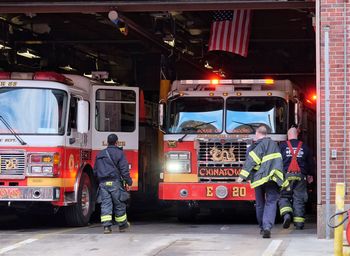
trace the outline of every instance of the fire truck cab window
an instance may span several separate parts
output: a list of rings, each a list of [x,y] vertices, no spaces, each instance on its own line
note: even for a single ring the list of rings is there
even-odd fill
[[[136,116],[136,93],[131,90],[118,90],[100,89],[96,91],[96,109],[95,126],[97,131],[106,132],[132,132],[135,130]]]
[[[240,134],[247,133],[255,133],[256,128],[261,125],[265,125],[269,134],[285,134],[287,131],[287,103],[283,98],[275,97],[235,97],[231,97],[227,99],[226,106],[226,129],[227,133],[236,133]]]
[[[68,125],[67,130],[67,134],[68,136],[71,135],[71,130],[77,128],[77,103],[78,99],[77,98],[72,96],[70,101],[69,112]]]
[[[67,104],[67,93],[61,90],[54,89],[32,88],[23,88],[5,87],[0,89],[0,103],[1,115],[16,133],[21,134],[35,135],[37,134],[64,135],[65,127]],[[9,134],[11,133],[4,123],[0,121],[0,134]]]
[[[168,131],[171,133],[221,133],[223,129],[223,113],[224,99],[219,97],[210,97],[206,98],[200,97],[184,97],[182,98],[177,98],[170,101],[170,116],[168,122]]]

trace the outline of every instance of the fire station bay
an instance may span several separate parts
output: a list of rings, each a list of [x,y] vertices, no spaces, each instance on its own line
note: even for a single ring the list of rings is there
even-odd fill
[[[346,0],[160,0],[156,1],[76,0],[0,0],[0,255],[175,255],[342,255],[350,255],[350,227],[348,223],[350,204],[350,2]]]

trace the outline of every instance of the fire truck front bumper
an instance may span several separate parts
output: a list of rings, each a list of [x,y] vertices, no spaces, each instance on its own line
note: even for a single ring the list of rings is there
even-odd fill
[[[60,196],[60,188],[56,187],[44,187],[10,186],[0,186],[0,201],[58,201]]]
[[[163,182],[159,184],[159,199],[164,200],[229,200],[244,200],[251,201],[255,200],[255,194],[254,189],[251,188],[249,183],[165,183]]]

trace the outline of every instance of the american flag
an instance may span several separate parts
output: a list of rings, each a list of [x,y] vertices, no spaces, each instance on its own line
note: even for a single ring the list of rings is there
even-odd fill
[[[226,51],[238,54],[246,57],[248,52],[248,48],[250,32],[251,12],[250,10],[236,10],[232,11],[214,11],[214,19],[211,28],[209,43],[209,51],[219,50]]]

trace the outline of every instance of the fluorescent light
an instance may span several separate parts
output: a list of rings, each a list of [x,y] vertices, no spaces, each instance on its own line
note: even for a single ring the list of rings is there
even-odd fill
[[[65,65],[67,66],[59,67],[62,69],[68,71],[76,71],[76,69],[71,67],[70,65]]]
[[[92,73],[88,74],[84,73],[83,75],[86,77],[91,78],[93,77]]]
[[[0,42],[0,50],[5,50],[12,49],[12,48],[4,44],[1,44]]]
[[[104,83],[109,84],[117,84],[117,82],[112,79],[108,80],[104,80]]]
[[[40,58],[40,56],[32,53],[27,49],[26,51],[17,51],[17,54],[24,57],[32,59],[35,58]]]

